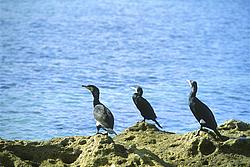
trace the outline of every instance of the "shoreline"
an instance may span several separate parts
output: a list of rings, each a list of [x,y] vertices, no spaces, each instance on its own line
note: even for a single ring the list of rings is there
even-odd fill
[[[246,148],[250,148],[250,124],[241,121],[229,120],[218,127],[219,131],[231,139],[223,142],[214,137],[212,132],[201,132],[200,136],[196,136],[196,131],[186,133],[182,134],[178,134],[171,132],[160,131],[155,125],[147,123],[139,122],[132,126],[126,129],[116,136],[109,137],[109,136],[100,134],[92,136],[79,136],[59,137],[48,140],[35,141],[31,140],[7,140],[0,138],[0,166],[51,166],[129,166],[189,166],[201,166],[205,165],[212,166],[226,166],[226,164],[241,166],[250,166],[250,151]]]

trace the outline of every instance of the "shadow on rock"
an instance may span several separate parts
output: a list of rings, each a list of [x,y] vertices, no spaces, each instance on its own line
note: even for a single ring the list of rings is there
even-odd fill
[[[249,139],[245,138],[241,138],[243,139],[231,139],[226,142],[220,147],[220,151],[227,154],[233,154],[231,153],[236,154],[243,155],[249,157],[250,157],[250,139],[248,138]]]
[[[133,147],[129,149],[129,151],[134,153],[139,156],[142,162],[136,164],[139,165],[147,165],[151,166],[160,165],[166,167],[174,167],[175,165],[169,163],[160,158],[155,154],[151,151],[147,149],[143,148],[144,149],[139,149],[135,147]]]

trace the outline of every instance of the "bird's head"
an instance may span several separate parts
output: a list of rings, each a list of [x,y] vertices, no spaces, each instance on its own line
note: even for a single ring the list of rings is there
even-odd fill
[[[137,87],[131,87],[131,89],[133,89],[137,95],[138,94],[140,96],[142,96],[143,92],[143,89],[139,86],[135,86]]]
[[[197,87],[197,82],[193,80],[187,80],[188,84],[189,82],[190,87],[192,87],[196,85]]]
[[[187,81],[194,92],[197,92],[197,82],[193,80],[187,80]]]
[[[197,87],[197,82],[193,80],[187,80],[188,84],[189,82],[190,87]]]
[[[89,85],[85,86],[87,85],[83,85],[81,86],[87,89],[91,92],[94,97],[95,98],[99,98],[99,93],[100,95],[99,89],[94,85]]]

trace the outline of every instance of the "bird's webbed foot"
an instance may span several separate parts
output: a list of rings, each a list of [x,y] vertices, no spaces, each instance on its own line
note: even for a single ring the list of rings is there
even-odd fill
[[[202,129],[202,125],[195,136],[199,136],[200,135],[200,131],[204,130]]]
[[[196,136],[196,137],[200,135],[200,130],[198,130],[195,136]]]
[[[108,135],[108,130],[105,128],[102,129],[106,131],[107,132],[101,134],[105,135]]]

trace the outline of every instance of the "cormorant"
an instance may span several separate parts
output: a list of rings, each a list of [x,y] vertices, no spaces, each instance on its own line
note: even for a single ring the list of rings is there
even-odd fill
[[[199,100],[196,96],[197,91],[198,87],[197,86],[197,82],[192,80],[187,80],[191,88],[191,91],[189,97],[189,105],[190,109],[197,120],[199,122],[201,126],[199,130],[198,131],[197,135],[199,135],[199,132],[204,129],[201,128],[205,127],[211,129],[212,129],[221,140],[226,140],[226,136],[222,136],[217,129],[217,124],[214,116],[212,112],[208,107],[208,106]]]
[[[86,85],[88,86],[82,85],[82,87],[84,87],[89,90],[92,94],[94,99],[93,100],[93,105],[94,107],[93,114],[96,121],[97,134],[99,134],[100,127],[101,128],[102,128],[108,132],[108,133],[112,134],[116,134],[117,133],[113,130],[114,124],[114,117],[110,110],[104,105],[99,101],[99,97],[100,93],[98,88],[96,86],[92,85]]]
[[[157,117],[152,107],[148,101],[144,98],[142,97],[143,91],[141,87],[139,86],[135,87],[137,88],[131,88],[135,90],[135,92],[132,97],[132,98],[134,102],[134,103],[140,112],[144,119],[143,118],[143,122],[145,122],[145,119],[152,120],[161,128],[163,127],[158,123],[156,119]]]

